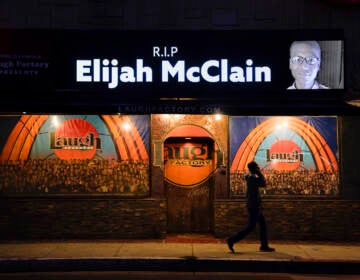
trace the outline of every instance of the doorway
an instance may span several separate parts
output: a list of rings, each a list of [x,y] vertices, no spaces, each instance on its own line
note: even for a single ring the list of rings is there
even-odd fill
[[[164,167],[165,187],[168,207],[167,211],[168,221],[167,233],[196,233],[205,234],[211,232],[213,227],[213,210],[212,206],[213,196],[213,174],[216,166],[214,147],[214,140],[209,137],[169,137],[164,143]]]

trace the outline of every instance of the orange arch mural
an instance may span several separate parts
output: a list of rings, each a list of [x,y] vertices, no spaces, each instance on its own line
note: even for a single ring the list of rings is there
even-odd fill
[[[140,134],[138,130],[134,124],[131,120],[129,116],[105,115],[101,115],[102,118],[110,130],[114,140],[117,149],[121,159],[126,160],[130,159],[133,160],[148,160],[148,155],[147,151]]]
[[[139,132],[131,120],[129,116],[107,115],[102,115],[101,117],[109,129],[112,135],[115,146],[122,160],[148,160],[148,154],[144,143]],[[28,160],[32,145],[34,142],[35,138],[44,122],[48,119],[49,115],[23,115],[20,119],[11,132],[0,155],[0,160]]]
[[[37,134],[42,125],[48,117],[47,115],[26,115],[22,116],[10,134],[2,151],[0,157],[1,160],[24,160],[28,159],[31,148]]]
[[[316,166],[319,171],[338,171],[338,164],[335,156],[328,145],[325,140],[315,128],[308,123],[296,117],[285,117],[288,124],[288,128],[291,129],[303,138],[305,142],[309,147],[314,158]],[[238,170],[246,170],[247,163],[254,159],[256,153],[263,140],[275,129],[278,122],[285,119],[282,117],[273,117],[263,122],[253,129],[244,140],[238,149],[235,156],[230,169],[232,173]]]

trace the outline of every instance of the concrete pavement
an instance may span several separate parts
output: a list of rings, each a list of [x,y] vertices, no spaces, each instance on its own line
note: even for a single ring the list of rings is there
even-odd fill
[[[315,243],[291,242],[272,242],[271,246],[277,250],[270,253],[260,252],[258,242],[239,242],[234,246],[236,254],[230,253],[224,241],[215,239],[188,239],[178,240],[169,238],[164,240],[124,240],[110,241],[106,240],[78,241],[43,241],[39,242],[31,241],[24,242],[16,241],[9,242],[1,241],[0,246],[0,272],[51,271],[72,271],[91,270],[112,271],[116,270],[139,271],[215,271],[278,272],[287,273],[291,272],[316,273],[360,274],[360,244]]]

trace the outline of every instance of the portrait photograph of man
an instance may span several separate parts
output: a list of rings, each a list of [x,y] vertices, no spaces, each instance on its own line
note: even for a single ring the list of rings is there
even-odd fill
[[[310,41],[293,41],[289,48],[289,67],[293,80],[292,84],[286,89],[291,90],[313,90],[340,89],[344,87],[343,80],[344,71],[343,58],[343,48],[342,41]]]

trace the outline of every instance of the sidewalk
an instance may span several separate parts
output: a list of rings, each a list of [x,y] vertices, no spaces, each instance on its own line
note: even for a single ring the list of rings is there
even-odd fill
[[[234,246],[236,254],[230,253],[224,241],[211,238],[168,238],[164,240],[154,240],[84,241],[0,242],[0,273],[11,272],[42,271],[92,271],[96,270],[159,271],[221,271],[307,273],[342,274],[360,274],[360,244],[330,244],[291,242],[272,242],[271,246],[276,248],[276,252],[266,253],[259,251],[259,245],[255,242],[240,242]]]

